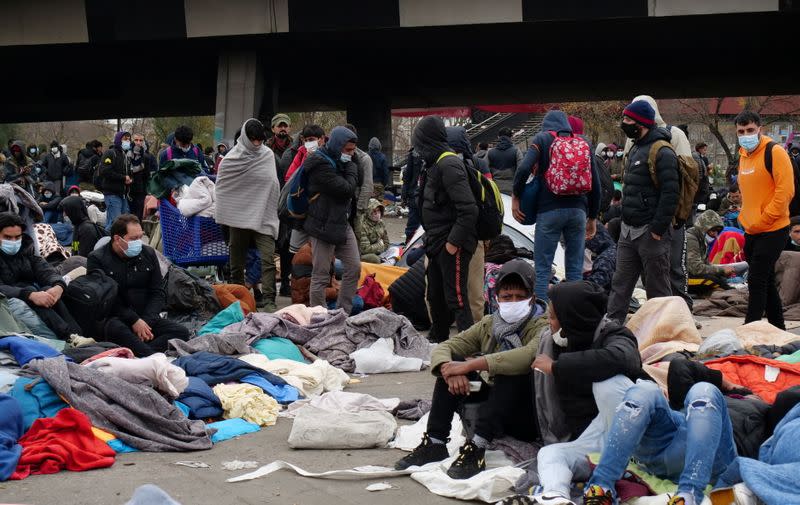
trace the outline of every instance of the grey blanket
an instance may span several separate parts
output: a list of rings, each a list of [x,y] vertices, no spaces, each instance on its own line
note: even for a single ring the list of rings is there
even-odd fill
[[[248,335],[239,333],[226,333],[224,334],[207,334],[193,338],[187,341],[179,339],[172,339],[168,341],[168,345],[171,349],[166,354],[173,356],[183,356],[192,354],[202,351],[206,351],[222,355],[231,355],[248,354],[254,352],[248,344]]]
[[[42,360],[32,360],[27,367],[37,373],[74,408],[83,412],[89,417],[93,425],[115,435],[126,444],[143,451],[161,452],[198,450],[211,448],[212,444],[203,422],[198,420],[189,420],[179,409],[168,402],[150,387],[133,384],[109,374],[90,368],[66,362],[61,356]]]
[[[285,338],[300,346],[315,338],[323,331],[343,334],[346,317],[344,311],[340,309],[329,311],[323,314],[317,314],[313,316],[310,325],[302,326],[270,313],[250,312],[242,322],[229,325],[224,329],[223,334],[233,333],[247,335],[248,343],[252,344],[255,340],[272,336]]]
[[[363,312],[346,320],[343,329],[333,325],[326,326],[317,336],[305,343],[304,347],[322,359],[347,372],[354,372],[355,364],[349,355],[356,350],[371,345],[379,338],[391,338],[395,341],[394,352],[399,356],[419,358],[425,361],[430,361],[430,346],[427,340],[416,331],[407,318],[380,307]]]

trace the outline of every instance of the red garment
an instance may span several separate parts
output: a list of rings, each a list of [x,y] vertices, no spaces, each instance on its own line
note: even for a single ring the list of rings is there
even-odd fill
[[[709,254],[709,262],[713,264],[721,265],[733,263],[740,261],[744,261],[743,255],[744,245],[744,234],[732,231],[723,231],[717,238]]]
[[[119,347],[117,348],[109,349],[84,360],[80,365],[85,365],[94,361],[101,358],[108,357],[118,357],[127,359],[131,359],[135,358],[134,354],[130,349],[123,347]]]
[[[731,356],[706,362],[705,365],[712,369],[721,371],[726,380],[748,388],[765,401],[771,404],[775,401],[776,394],[792,386],[800,385],[800,364],[792,364],[751,355],[742,355],[740,356]],[[765,378],[766,365],[780,369],[777,379],[773,382],[768,382]]]
[[[15,473],[9,479],[14,480],[21,480],[32,474],[53,474],[65,469],[72,471],[82,471],[113,466],[115,451],[94,435],[89,419],[85,414],[72,408],[64,408],[58,412],[54,418],[42,418],[35,420],[31,428],[18,442],[23,448]]]
[[[306,157],[307,153],[305,146],[300,146],[295,156],[286,173],[285,178],[285,182],[288,182],[292,175],[300,166],[304,161]]]

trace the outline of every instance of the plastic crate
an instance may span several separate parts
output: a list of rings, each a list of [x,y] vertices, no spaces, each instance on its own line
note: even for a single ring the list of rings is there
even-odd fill
[[[196,216],[188,217],[183,216],[175,206],[165,199],[160,199],[159,204],[160,221],[162,232],[162,242],[164,255],[175,263],[182,266],[191,265],[219,265],[227,263],[229,259],[229,250],[220,227],[212,218]]]

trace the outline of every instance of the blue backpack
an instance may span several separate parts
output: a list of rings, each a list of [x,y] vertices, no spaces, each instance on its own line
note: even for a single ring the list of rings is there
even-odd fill
[[[286,205],[287,205],[288,215],[293,218],[300,220],[305,219],[310,204],[318,195],[309,196],[308,186],[309,182],[308,174],[304,171],[304,162],[292,176],[287,184],[289,188]],[[320,150],[314,152],[316,152],[327,160],[335,170],[336,162]]]

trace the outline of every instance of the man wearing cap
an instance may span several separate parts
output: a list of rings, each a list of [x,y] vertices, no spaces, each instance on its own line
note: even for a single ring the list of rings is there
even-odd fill
[[[395,468],[400,469],[446,459],[449,455],[446,446],[454,413],[465,403],[480,403],[474,434],[460,450],[460,454],[447,473],[453,479],[467,479],[485,469],[485,449],[494,438],[507,434],[521,440],[535,440],[539,437],[534,406],[530,366],[537,352],[541,335],[548,325],[546,306],[534,296],[535,270],[526,260],[516,259],[504,264],[498,275],[496,285],[498,311],[485,317],[468,329],[439,344],[431,354],[431,371],[437,377],[426,432],[421,443],[413,452],[396,463]]]
[[[266,141],[267,145],[274,153],[276,159],[280,160],[286,150],[291,146],[292,140],[290,135],[291,129],[291,120],[287,114],[283,113],[279,113],[274,115],[271,121],[271,128],[274,135]]]
[[[654,183],[648,164],[650,149],[653,143],[659,140],[670,141],[671,135],[667,130],[656,126],[654,109],[646,100],[637,100],[628,105],[624,110],[621,128],[628,137],[633,140],[633,146],[629,151],[624,172],[621,231],[617,252],[617,264],[608,305],[608,316],[624,325],[631,296],[641,273],[646,270],[647,274],[646,292],[648,298],[671,296],[670,274],[670,254],[672,222],[679,200],[679,177],[677,156],[671,147],[661,147],[655,160],[654,174],[658,184]]]

